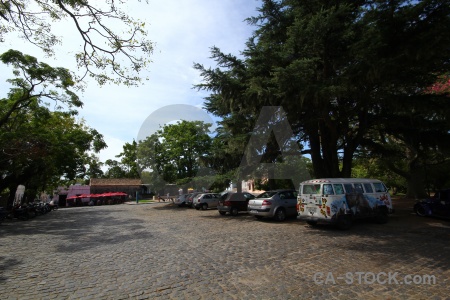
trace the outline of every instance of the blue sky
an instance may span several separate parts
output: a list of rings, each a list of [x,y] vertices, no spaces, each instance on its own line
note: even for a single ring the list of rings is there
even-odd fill
[[[84,103],[83,108],[79,110],[79,117],[84,119],[88,125],[103,134],[108,147],[99,154],[101,162],[107,159],[117,159],[113,157],[121,152],[123,144],[137,138],[139,130],[148,116],[167,105],[182,104],[202,107],[206,93],[192,88],[194,84],[200,83],[202,79],[197,71],[193,69],[194,62],[215,67],[215,63],[210,58],[210,47],[217,46],[225,53],[239,54],[245,47],[245,43],[254,29],[243,20],[257,14],[256,8],[260,6],[260,0],[166,0],[162,1],[150,0],[148,4],[143,1],[129,1],[123,9],[132,16],[145,22],[149,34],[148,38],[156,44],[150,66],[141,76],[150,78],[142,86],[132,87],[108,85],[100,87],[94,82],[89,82],[85,92],[79,95]],[[76,70],[72,55],[79,43],[74,37],[75,33],[65,24],[60,24],[54,27],[56,34],[63,37],[63,44],[57,48],[58,60],[45,58],[40,50],[34,48],[30,45],[23,49],[23,41],[11,36],[4,42],[0,44],[0,53],[12,48],[34,56],[50,65]],[[0,65],[0,88],[4,98],[8,88],[4,81],[12,76],[11,71]]]

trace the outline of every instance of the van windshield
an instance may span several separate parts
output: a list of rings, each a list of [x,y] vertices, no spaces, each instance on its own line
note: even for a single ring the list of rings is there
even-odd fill
[[[311,184],[309,185],[303,185],[302,195],[303,194],[319,194],[320,192],[320,184]]]

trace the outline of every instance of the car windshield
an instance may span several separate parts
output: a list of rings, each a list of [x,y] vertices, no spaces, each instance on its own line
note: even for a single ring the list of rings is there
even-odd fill
[[[278,192],[274,191],[267,191],[269,192],[265,192],[257,196],[257,198],[270,198]]]

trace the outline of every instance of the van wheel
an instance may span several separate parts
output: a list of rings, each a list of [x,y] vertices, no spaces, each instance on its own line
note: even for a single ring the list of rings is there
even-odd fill
[[[227,213],[224,211],[219,211],[220,215],[225,215]]]
[[[317,225],[317,221],[306,221],[307,224],[311,226],[316,226]]]
[[[237,208],[236,207],[232,207],[230,211],[230,214],[233,216],[237,216],[239,212]]]
[[[208,206],[206,203],[203,203],[201,207],[203,211],[204,210],[207,210]]]
[[[380,224],[384,224],[388,222],[388,218],[389,218],[388,214],[387,209],[381,208],[379,208],[376,213],[375,220],[376,223]]]
[[[285,220],[286,218],[286,214],[283,208],[279,208],[275,213],[274,220],[275,218],[275,220],[280,222]]]
[[[350,216],[344,215],[343,216],[339,216],[337,222],[337,227],[341,230],[345,230],[349,229],[352,225],[352,220]]]

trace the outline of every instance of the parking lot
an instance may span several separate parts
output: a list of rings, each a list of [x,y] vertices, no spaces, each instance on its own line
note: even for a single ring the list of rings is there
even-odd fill
[[[312,227],[295,219],[280,223],[269,220],[260,221],[244,213],[236,217],[219,215],[217,210],[198,211],[194,209],[181,208],[169,203],[154,203],[134,205],[125,204],[119,205],[61,209],[28,221],[7,221],[0,226],[0,294],[3,299],[249,299],[448,299],[450,292],[450,222],[436,219],[423,219],[413,215],[406,209],[398,209],[387,224],[380,225],[367,221],[357,223],[349,231],[340,231],[329,226]]]

